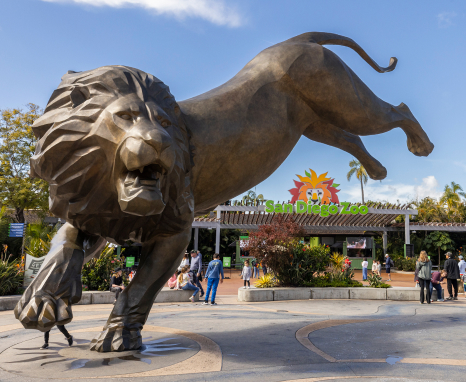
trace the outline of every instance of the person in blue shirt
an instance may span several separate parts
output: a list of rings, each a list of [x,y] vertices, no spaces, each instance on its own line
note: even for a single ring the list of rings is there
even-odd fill
[[[205,278],[207,281],[207,289],[205,295],[205,300],[203,305],[208,305],[208,302],[211,290],[212,291],[211,305],[217,305],[215,301],[216,294],[219,282],[223,284],[224,275],[222,262],[218,253],[214,253],[214,259],[209,264],[207,270],[205,274]],[[222,277],[220,280],[220,273]]]

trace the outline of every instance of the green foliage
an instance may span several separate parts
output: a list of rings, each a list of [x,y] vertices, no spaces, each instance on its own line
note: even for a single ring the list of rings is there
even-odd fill
[[[356,178],[360,181],[362,197],[362,204],[364,204],[364,199],[363,184],[366,184],[368,180],[368,175],[366,170],[362,164],[357,160],[353,160],[349,162],[350,170],[347,174],[347,180],[350,181],[353,175],[356,175]]]
[[[409,272],[413,272],[415,271],[416,263],[416,259],[412,258],[414,259],[403,259],[402,262],[402,270],[405,271]]]
[[[24,111],[17,109],[9,109],[0,111],[0,160],[1,164],[0,173],[0,201],[2,204],[15,209],[15,217],[18,222],[24,223],[24,209],[36,209],[40,211],[44,214],[48,209],[48,184],[41,179],[29,177],[30,161],[30,157],[34,154],[36,139],[32,130],[32,124],[42,113],[38,106],[33,104],[27,104],[28,110]]]
[[[22,263],[20,259],[11,260],[11,253],[9,256],[7,253],[7,249],[5,246],[0,257],[0,296],[16,294],[20,293],[19,291],[22,286],[23,282],[23,277],[24,273]]]
[[[369,283],[369,286],[373,288],[380,288],[384,287],[381,285],[388,285],[389,288],[390,286],[390,285],[382,283],[382,278],[376,274],[368,274],[367,279]]]
[[[327,274],[317,276],[313,278],[310,282],[305,284],[305,286],[312,287],[362,287],[363,284],[357,281],[347,277],[345,279],[344,277],[338,278],[332,277],[330,273],[325,273]]]
[[[98,259],[93,259],[84,265],[82,272],[82,283],[86,286],[88,290],[105,291],[109,290],[111,276],[114,269],[124,267],[124,258],[118,259],[116,254],[114,254],[114,247],[111,247],[108,242]],[[124,283],[127,284],[127,280],[125,279],[125,275],[123,275]],[[125,251],[122,248],[122,253]]]
[[[29,224],[26,230],[25,239],[24,237],[25,245],[25,253],[31,256],[36,257],[40,257],[44,256],[49,252],[50,248],[51,241],[53,237],[56,233],[58,229],[58,225],[51,227],[47,225],[41,223],[39,224]]]
[[[273,274],[269,273],[268,273],[257,280],[254,285],[258,288],[269,288],[277,286],[278,282],[278,281]]]
[[[198,248],[203,256],[203,262],[209,261],[213,259],[213,255],[215,252],[215,246],[216,232],[213,228],[212,230],[206,229],[199,229],[199,241]],[[220,230],[220,254],[227,256],[231,255],[232,259],[236,259],[236,247],[229,247],[230,244],[236,241],[241,234],[241,230],[225,229]],[[187,248],[188,252],[194,248],[194,235],[192,235],[191,241]]]

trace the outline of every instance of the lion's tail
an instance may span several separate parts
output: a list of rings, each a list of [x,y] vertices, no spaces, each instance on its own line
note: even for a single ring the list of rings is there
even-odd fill
[[[397,62],[397,58],[393,57],[390,58],[389,66],[385,68],[380,66],[353,40],[347,37],[332,33],[318,32],[308,32],[292,38],[284,42],[305,42],[316,43],[320,45],[337,45],[349,47],[355,51],[373,68],[378,72],[381,73],[389,72],[395,69]]]

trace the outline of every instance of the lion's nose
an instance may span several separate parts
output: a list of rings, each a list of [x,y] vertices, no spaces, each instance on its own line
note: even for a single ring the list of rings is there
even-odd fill
[[[122,147],[120,156],[127,170],[132,171],[136,170],[143,167],[147,166],[156,162],[158,158],[158,156],[154,148],[140,139],[129,137],[131,138],[126,139]]]

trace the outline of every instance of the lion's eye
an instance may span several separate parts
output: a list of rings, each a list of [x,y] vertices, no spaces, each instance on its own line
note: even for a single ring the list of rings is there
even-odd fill
[[[123,114],[119,114],[119,117],[125,120],[131,120],[132,118],[130,114],[124,113]]]
[[[162,127],[167,127],[171,125],[168,121],[164,120],[161,122]]]

